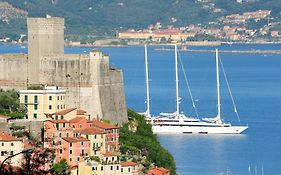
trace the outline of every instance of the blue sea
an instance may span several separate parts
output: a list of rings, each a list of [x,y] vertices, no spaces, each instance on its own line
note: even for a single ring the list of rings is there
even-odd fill
[[[222,115],[225,121],[235,124],[242,124],[250,126],[242,135],[158,135],[159,141],[175,158],[178,175],[217,175],[227,170],[231,171],[233,175],[238,175],[259,174],[268,175],[281,175],[281,55],[245,54],[221,53],[220,55],[237,107],[241,121],[238,122],[226,84],[221,73]],[[211,117],[216,115],[216,102],[215,53],[200,53],[180,52],[180,56],[200,117]],[[164,112],[175,112],[175,94],[174,51],[157,51],[155,46],[150,46],[148,50],[151,96],[151,110],[154,115]],[[99,48],[109,54],[111,65],[122,69],[124,74],[125,88],[127,106],[139,112],[146,111],[145,95],[144,48],[140,46],[135,47],[113,48]],[[189,116],[196,117],[182,72],[181,64],[179,64],[181,111]],[[218,50],[274,50],[281,49],[281,44],[233,44],[219,46]],[[0,53],[26,53],[28,49],[13,45],[0,45]],[[89,52],[91,48],[66,48],[65,53],[82,53]],[[215,49],[215,47],[190,47],[194,49]]]

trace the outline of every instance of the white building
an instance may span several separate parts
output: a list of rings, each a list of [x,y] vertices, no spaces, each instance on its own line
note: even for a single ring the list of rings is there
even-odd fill
[[[8,156],[16,154],[24,150],[24,144],[22,139],[11,136],[9,133],[4,132],[0,132],[0,162],[1,162],[7,158]],[[23,156],[24,155],[20,154],[16,156],[11,158],[9,161],[8,159],[6,163],[11,165],[14,166],[20,166],[22,161]]]

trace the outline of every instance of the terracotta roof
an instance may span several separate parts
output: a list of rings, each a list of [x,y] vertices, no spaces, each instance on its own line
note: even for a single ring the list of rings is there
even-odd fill
[[[73,111],[74,110],[78,108],[68,108],[70,109],[66,109],[58,111],[53,114],[58,115],[64,115],[68,113]]]
[[[22,139],[14,137],[15,136],[12,136],[8,133],[4,132],[0,132],[0,141],[24,141]]]
[[[104,132],[99,129],[98,129],[95,127],[88,127],[79,131],[76,131],[82,134],[89,134],[87,135],[96,134],[104,134]]]
[[[118,156],[116,154],[109,152],[108,152],[101,154],[105,157],[107,157]]]
[[[150,168],[152,169],[148,170],[148,172],[156,174],[159,173],[166,173],[171,172],[169,170],[162,167],[158,168],[159,167],[153,167],[155,168]]]
[[[77,111],[77,115],[83,115],[87,112],[85,110],[79,109]]]
[[[63,137],[65,138],[61,138],[64,139],[66,141],[71,143],[85,141],[89,141],[89,140],[83,137]]]
[[[55,123],[68,123],[70,122],[64,119],[60,119],[58,120],[50,120],[50,122]]]
[[[134,162],[129,161],[127,162],[122,162],[121,165],[122,167],[135,166],[139,164]]]
[[[1,115],[0,114],[0,118],[7,119],[11,118],[12,117]]]
[[[84,117],[76,117],[68,121],[71,123],[77,123],[81,121],[82,120],[87,120],[88,123],[88,119],[87,119]]]
[[[98,120],[94,120],[93,123],[93,125],[99,128],[104,129],[115,129],[120,128],[114,125],[109,124]]]

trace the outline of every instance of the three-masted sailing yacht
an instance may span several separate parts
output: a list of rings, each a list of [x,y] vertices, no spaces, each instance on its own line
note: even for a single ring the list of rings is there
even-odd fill
[[[176,90],[176,111],[173,113],[160,113],[160,117],[152,117],[150,113],[149,92],[148,72],[147,57],[147,51],[145,45],[145,54],[146,76],[146,82],[147,104],[147,110],[144,115],[149,123],[151,123],[152,127],[154,133],[171,133],[202,134],[240,134],[249,127],[247,126],[233,126],[229,123],[224,122],[221,117],[220,92],[219,67],[218,51],[216,48],[216,67],[217,89],[217,109],[218,113],[215,118],[206,118],[201,120],[197,118],[188,117],[182,113],[178,112],[180,111],[179,103],[180,103],[179,93],[178,76],[178,60],[177,45],[175,45],[175,68]]]

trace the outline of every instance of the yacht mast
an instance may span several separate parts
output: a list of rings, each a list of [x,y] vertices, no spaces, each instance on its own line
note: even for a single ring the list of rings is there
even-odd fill
[[[146,102],[147,106],[146,117],[151,117],[150,110],[150,101],[149,86],[149,79],[148,66],[147,51],[147,47],[145,44],[145,66],[146,82],[146,99],[147,97]]]
[[[180,115],[179,114],[179,90],[178,83],[179,85],[178,74],[178,63],[177,46],[175,43],[175,71],[176,87],[176,116]]]
[[[216,71],[217,87],[217,101],[218,99],[217,104],[217,108],[218,112],[217,116],[220,122],[221,118],[221,110],[220,106],[221,108],[220,97],[220,86],[219,71],[219,62],[218,53],[218,49],[216,49]]]

